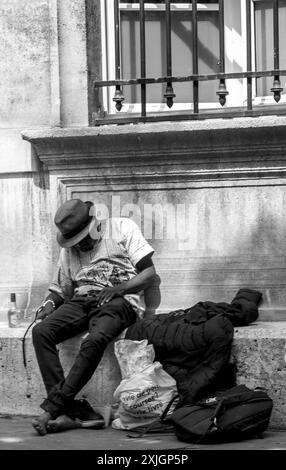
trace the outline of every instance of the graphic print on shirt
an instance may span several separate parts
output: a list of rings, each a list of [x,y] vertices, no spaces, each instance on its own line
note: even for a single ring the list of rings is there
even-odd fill
[[[115,286],[127,281],[132,277],[130,273],[124,268],[114,264],[114,262],[108,261],[100,261],[94,264],[80,270],[76,277],[78,286],[85,285],[89,284],[95,287]]]

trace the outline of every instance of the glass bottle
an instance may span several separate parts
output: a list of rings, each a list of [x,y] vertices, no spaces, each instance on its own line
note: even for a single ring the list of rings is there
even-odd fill
[[[16,303],[16,294],[11,292],[10,297],[10,304],[8,312],[8,324],[10,328],[14,328],[20,326],[20,325],[22,318],[22,310],[17,308]]]

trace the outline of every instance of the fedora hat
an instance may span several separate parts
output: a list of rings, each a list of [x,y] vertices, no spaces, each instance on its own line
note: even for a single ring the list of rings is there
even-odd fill
[[[90,209],[93,205],[93,203],[89,201],[84,202],[79,199],[72,199],[67,201],[61,206],[60,206],[55,215],[54,220],[55,224],[59,230],[57,234],[57,240],[60,246],[65,248],[69,248],[77,244],[87,236],[95,222],[95,218],[90,213]]]

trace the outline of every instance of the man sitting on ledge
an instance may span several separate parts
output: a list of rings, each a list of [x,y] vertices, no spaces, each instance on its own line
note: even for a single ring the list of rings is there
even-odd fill
[[[31,422],[39,435],[77,427],[89,427],[99,422],[100,417],[85,400],[75,400],[76,396],[92,376],[101,359],[106,346],[137,319],[144,310],[142,302],[143,290],[150,286],[156,277],[156,272],[151,258],[154,251],[144,238],[137,225],[128,218],[111,218],[101,222],[96,219],[93,203],[75,199],[66,201],[57,211],[54,220],[58,229],[57,240],[62,248],[55,278],[49,288],[49,294],[42,305],[38,318],[40,322],[33,328],[33,342],[37,359],[47,393],[47,397],[40,406],[45,411]],[[56,345],[87,330],[90,334],[83,340],[78,354],[66,378],[61,365]]]

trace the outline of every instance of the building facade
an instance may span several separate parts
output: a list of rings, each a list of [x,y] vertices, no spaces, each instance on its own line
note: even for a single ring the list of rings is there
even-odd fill
[[[161,303],[158,311],[185,308],[201,300],[230,301],[240,287],[254,288],[263,292],[262,320],[284,320],[286,276],[286,226],[285,207],[286,141],[284,108],[285,78],[280,76],[282,92],[279,104],[264,115],[231,116],[232,110],[245,104],[248,88],[241,77],[227,81],[227,114],[213,118],[169,120],[165,119],[123,124],[96,122],[112,114],[116,120],[114,88],[94,88],[93,80],[111,80],[116,78],[113,13],[114,3],[109,0],[2,0],[0,4],[1,42],[0,120],[0,200],[1,228],[0,318],[5,322],[10,292],[15,292],[20,305],[30,311],[38,305],[44,297],[59,251],[55,238],[53,215],[59,204],[71,196],[97,202],[102,216],[132,216],[156,250],[154,260],[161,278]],[[226,71],[236,73],[244,71],[247,59],[244,19],[245,1],[225,0],[225,39]],[[129,17],[139,2],[129,2],[129,7],[121,1],[123,34],[121,60],[127,79],[138,73],[138,20]],[[206,17],[202,17],[199,36],[200,48],[199,73],[215,73],[219,52],[206,32],[217,34],[218,18],[214,17],[218,2],[201,2],[207,9]],[[187,75],[180,53],[180,40],[191,30],[184,17],[174,19],[172,44],[178,60],[173,62],[173,75]],[[145,26],[148,47],[153,43],[156,57],[161,54],[157,36],[161,24],[155,8],[162,12],[163,2],[154,2]],[[263,21],[268,21],[269,13],[258,0],[253,4],[257,35],[253,40],[257,62],[262,61],[264,53],[258,50],[263,38]],[[253,102],[263,107],[270,99],[271,77],[266,77],[263,83],[253,85]],[[140,106],[140,93],[126,89],[122,112],[135,116]],[[201,93],[202,109],[217,107],[216,84],[203,84]],[[162,99],[160,90],[147,92],[147,112],[168,111]],[[172,83],[178,98],[174,110],[186,112],[188,91]],[[146,62],[149,76],[164,75],[164,66]],[[271,68],[269,51],[264,69]],[[190,5],[185,2],[173,2],[183,4],[185,15]],[[285,68],[283,50],[279,68]],[[184,39],[185,55],[190,52]],[[280,6],[283,15],[285,11],[283,0]]]

